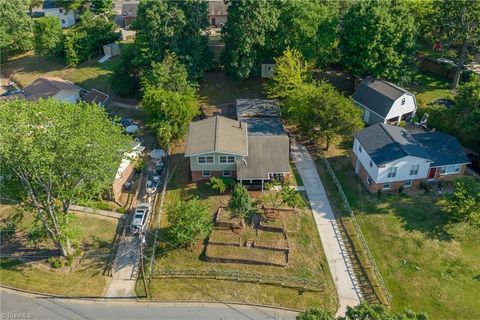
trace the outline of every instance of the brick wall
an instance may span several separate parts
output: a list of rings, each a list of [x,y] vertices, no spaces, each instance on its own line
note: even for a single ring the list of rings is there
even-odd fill
[[[208,180],[211,178],[209,177],[203,177],[202,175],[202,171],[191,171],[191,176],[192,182],[195,182],[204,180]],[[223,171],[211,171],[211,177],[222,177],[223,175]],[[236,171],[232,171],[231,174],[232,174],[231,178],[235,179],[236,177]]]
[[[437,168],[435,179],[437,181],[451,181],[463,176],[464,174],[466,169],[466,165],[462,165],[460,169],[460,172],[455,174],[441,175],[440,172],[439,168]]]
[[[133,174],[134,170],[133,166],[130,164],[125,170],[122,174],[121,178],[115,180],[113,184],[112,185],[112,189],[115,201],[119,202],[123,187],[123,186],[130,178]]]

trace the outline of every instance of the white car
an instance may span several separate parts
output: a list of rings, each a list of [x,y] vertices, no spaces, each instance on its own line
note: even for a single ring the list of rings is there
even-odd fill
[[[133,218],[130,225],[130,228],[134,234],[138,233],[139,231],[143,229],[149,213],[150,207],[151,206],[147,203],[140,203],[139,205],[138,203],[136,210],[135,210]]]

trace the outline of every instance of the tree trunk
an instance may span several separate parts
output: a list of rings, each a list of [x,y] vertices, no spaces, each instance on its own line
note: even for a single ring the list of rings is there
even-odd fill
[[[325,150],[328,151],[330,146],[330,139],[326,139],[326,145]]]
[[[462,48],[460,54],[459,61],[457,65],[453,81],[452,82],[452,89],[456,89],[460,80],[460,79],[468,50],[468,44],[466,41],[462,46]]]

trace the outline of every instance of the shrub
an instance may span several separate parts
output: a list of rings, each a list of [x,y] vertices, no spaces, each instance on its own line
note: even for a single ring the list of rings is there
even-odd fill
[[[398,190],[399,194],[403,193],[404,189],[404,186],[400,186]]]
[[[224,193],[230,188],[234,185],[234,181],[232,178],[220,177],[211,177],[210,181],[208,183],[212,190],[217,191],[220,193]]]
[[[73,259],[75,258],[71,255],[70,255],[66,257],[66,259],[65,263],[67,266],[71,266],[73,263]]]
[[[244,186],[240,184],[236,184],[232,192],[232,196],[231,197],[229,206],[235,216],[241,217],[245,217],[249,213],[252,208],[252,202],[249,194],[247,190]]]
[[[126,208],[122,207],[119,208],[118,209],[117,207],[116,212],[123,214],[129,213],[128,212],[128,210]]]
[[[51,267],[55,269],[61,268],[65,266],[65,260],[61,257],[49,257],[47,261],[50,263]]]
[[[321,309],[315,308],[313,308],[300,313],[296,316],[296,320],[335,320],[335,318],[327,311]]]
[[[448,210],[453,217],[457,220],[467,222],[475,226],[480,227],[480,181],[479,183],[475,177],[463,177],[455,181],[453,194],[448,201]]]
[[[0,233],[1,237],[5,237],[8,238],[12,237],[15,233],[16,229],[16,224],[12,221],[8,221],[5,226],[0,227]]]

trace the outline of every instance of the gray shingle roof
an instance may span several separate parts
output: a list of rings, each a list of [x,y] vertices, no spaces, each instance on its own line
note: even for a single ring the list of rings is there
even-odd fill
[[[269,135],[254,135],[249,137],[248,148],[248,156],[244,158],[246,160],[237,162],[237,179],[269,179],[268,173],[290,172],[289,159],[289,138],[285,135],[279,135],[275,136]]]
[[[24,93],[27,99],[33,101],[42,98],[46,99],[46,98],[55,96],[59,92],[62,90],[73,91],[80,91],[81,88],[68,81],[58,77],[40,77],[32,83],[24,88]]]
[[[430,159],[430,156],[405,129],[402,128],[381,123],[377,123],[354,134],[356,138],[365,150],[370,156],[373,162],[378,166],[382,165],[389,162],[400,159],[406,156],[412,156],[425,159]]]
[[[212,152],[218,152],[243,156],[247,156],[247,127],[245,124],[241,125],[239,121],[219,116],[217,116],[190,123],[186,146],[185,156],[188,156]]]
[[[277,104],[276,100],[256,99],[236,99],[236,107],[237,119],[241,120],[245,118],[252,117],[280,117],[280,110]]]
[[[431,166],[439,166],[470,163],[470,161],[457,139],[445,133],[439,132],[430,132],[426,133],[422,133],[412,134],[413,138],[417,141],[420,146],[422,146],[429,155],[432,161]]]
[[[353,100],[359,103],[367,108],[383,117],[387,116],[394,102],[404,94],[413,95],[406,90],[394,84],[387,81],[374,79],[373,77],[367,77],[360,83],[353,96]]]
[[[246,123],[248,127],[248,136],[255,135],[284,135],[285,133],[281,119],[278,117],[261,117],[259,118],[247,118],[241,119],[242,123]]]

